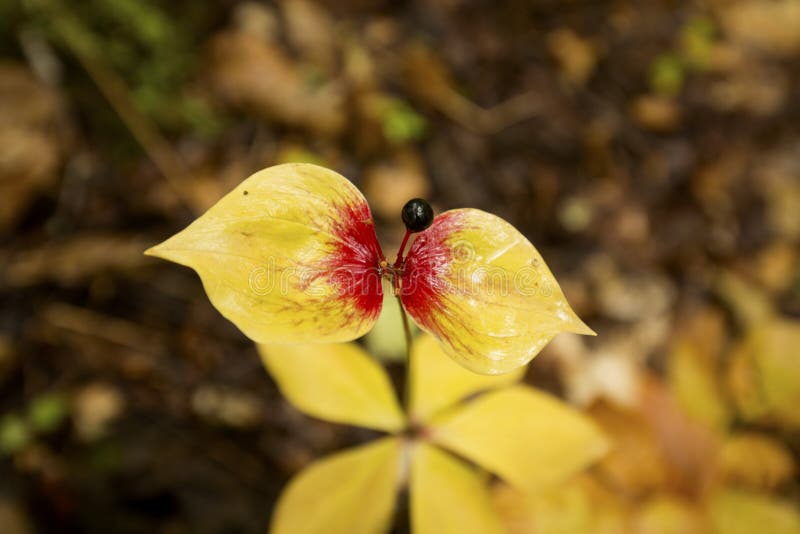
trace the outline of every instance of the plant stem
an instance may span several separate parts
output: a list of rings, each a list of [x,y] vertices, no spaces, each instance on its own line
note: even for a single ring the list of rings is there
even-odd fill
[[[412,337],[407,314],[404,308],[399,294],[395,294],[401,314],[405,339],[406,349],[406,369],[404,385],[403,399],[403,403],[408,414],[410,406],[410,394],[411,372],[411,351]]]
[[[398,269],[402,264],[403,260],[403,254],[409,238],[413,232],[406,230],[405,234],[399,249],[398,254],[393,266]]]

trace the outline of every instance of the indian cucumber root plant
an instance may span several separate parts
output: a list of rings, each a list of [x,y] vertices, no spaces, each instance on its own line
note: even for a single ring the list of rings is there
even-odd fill
[[[287,164],[265,169],[248,178],[188,227],[146,253],[189,266],[197,272],[213,305],[259,346],[265,365],[288,400],[303,412],[319,418],[388,432],[390,436],[319,461],[300,473],[287,487],[273,515],[272,528],[275,533],[336,532],[383,532],[389,528],[398,490],[409,488],[412,530],[418,533],[502,532],[488,499],[488,473],[528,492],[559,482],[596,459],[607,449],[603,436],[587,418],[552,397],[518,384],[526,364],[558,333],[595,334],[573,312],[540,254],[522,234],[501,218],[476,209],[455,209],[436,216],[425,200],[409,200],[401,214],[407,230],[395,260],[387,260],[379,244],[368,204],[356,187],[334,171],[308,164]],[[408,353],[405,404],[402,410],[383,369],[352,341],[368,332],[378,319],[383,302],[384,281],[399,302]],[[412,342],[407,314],[424,333]]]

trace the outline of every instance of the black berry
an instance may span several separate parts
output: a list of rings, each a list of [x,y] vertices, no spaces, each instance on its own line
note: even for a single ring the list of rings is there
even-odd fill
[[[434,217],[433,211],[430,205],[424,199],[416,198],[407,202],[402,209],[402,219],[408,231],[415,233],[420,232],[426,229],[432,224]]]

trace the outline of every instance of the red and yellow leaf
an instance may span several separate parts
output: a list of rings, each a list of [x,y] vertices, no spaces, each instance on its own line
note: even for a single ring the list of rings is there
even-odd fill
[[[149,249],[146,253],[190,267],[198,273],[213,305],[253,340],[260,343],[335,342],[352,340],[366,333],[377,319],[382,303],[382,290],[378,266],[382,256],[367,201],[354,185],[336,172],[310,164],[284,164],[263,170],[251,176],[185,229],[161,244]]]
[[[594,334],[571,309],[554,277],[533,245],[510,224],[498,217],[476,209],[460,209],[446,212],[437,217],[430,228],[419,234],[408,253],[401,282],[401,297],[405,308],[419,326],[439,339],[448,355],[472,371],[484,374],[500,374],[509,372],[527,363],[559,332]]]

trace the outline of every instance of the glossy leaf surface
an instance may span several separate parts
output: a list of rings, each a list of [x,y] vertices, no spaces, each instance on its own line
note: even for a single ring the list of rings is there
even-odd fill
[[[370,211],[365,199],[352,183],[333,171],[310,164],[285,164],[264,169],[248,178],[185,229],[161,244],[149,249],[146,253],[190,267],[198,273],[213,305],[249,337],[258,343],[332,342],[347,341],[363,335],[377,319],[382,301],[380,278],[377,270],[381,255]]]
[[[407,256],[402,283],[402,299],[406,309],[420,327],[441,341],[447,354],[472,371],[484,374],[500,374],[509,372],[527,363],[559,332],[594,334],[571,309],[555,279],[539,253],[523,235],[501,218],[476,209],[460,209],[446,212],[437,217],[431,227],[418,235]]]

